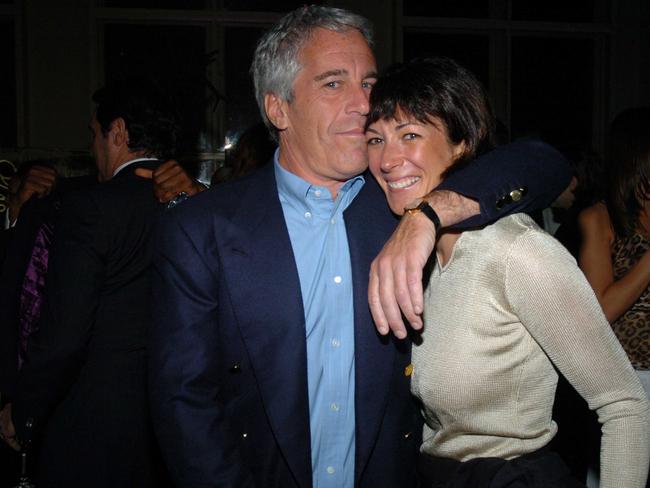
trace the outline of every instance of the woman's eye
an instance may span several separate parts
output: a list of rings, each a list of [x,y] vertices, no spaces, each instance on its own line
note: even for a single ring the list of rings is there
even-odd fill
[[[408,133],[403,136],[403,138],[406,140],[411,140],[415,139],[419,137],[419,135],[414,133]]]
[[[367,142],[368,145],[376,145],[381,143],[382,141],[383,143],[382,139],[375,137],[368,139]]]

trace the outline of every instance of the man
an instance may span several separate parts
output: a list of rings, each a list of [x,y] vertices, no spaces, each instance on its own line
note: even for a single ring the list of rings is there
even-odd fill
[[[252,67],[257,97],[264,119],[280,145],[273,162],[253,175],[202,194],[168,215],[158,241],[150,366],[151,403],[155,427],[168,466],[178,486],[351,487],[415,486],[415,462],[422,424],[409,392],[410,343],[376,333],[367,303],[367,281],[371,262],[397,224],[375,182],[364,173],[367,167],[366,143],[363,130],[369,94],[377,73],[366,20],[343,10],[313,6],[292,11],[259,41]],[[477,204],[447,191],[430,198],[468,203],[460,207],[435,204],[443,224],[464,219]],[[527,184],[521,173],[491,183],[493,191],[478,192],[483,202]],[[490,157],[516,167],[512,159],[528,158],[536,151],[521,145]],[[550,171],[566,172],[554,151],[542,147],[534,165],[550,164]],[[423,214],[406,217],[426,232],[423,241],[435,241],[434,226]],[[524,193],[543,201],[533,182],[502,203],[507,208]],[[399,237],[408,247],[413,226],[403,223]],[[466,177],[475,183],[489,175],[480,166]]]
[[[30,342],[27,357],[14,392],[13,405],[2,411],[2,435],[13,446],[35,434],[43,433],[37,472],[39,486],[80,486],[107,487],[156,486],[153,460],[154,447],[146,397],[146,334],[150,321],[150,299],[151,230],[161,207],[153,195],[152,181],[134,174],[139,169],[154,171],[162,160],[174,155],[177,130],[176,121],[165,99],[152,85],[141,80],[129,80],[110,84],[95,93],[96,111],[89,126],[93,137],[92,150],[96,162],[100,184],[67,195],[55,223],[55,233],[50,255],[44,303],[38,330]]]

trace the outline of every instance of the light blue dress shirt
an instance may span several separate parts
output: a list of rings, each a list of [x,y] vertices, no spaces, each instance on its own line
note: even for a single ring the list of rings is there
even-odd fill
[[[354,320],[352,275],[347,235],[343,213],[365,184],[364,178],[360,176],[350,179],[341,187],[335,201],[327,188],[314,186],[279,166],[276,152],[275,173],[279,196],[288,230],[298,271],[305,315],[311,443],[313,488],[352,488],[354,484],[355,450],[355,429]]]

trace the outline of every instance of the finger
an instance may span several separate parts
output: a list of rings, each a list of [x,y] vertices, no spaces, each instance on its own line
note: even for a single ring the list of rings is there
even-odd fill
[[[419,329],[422,325],[421,318],[415,310],[411,299],[407,269],[405,265],[400,266],[394,265],[394,276],[395,298],[400,309],[404,317],[414,329]]]
[[[368,294],[368,300],[371,313],[378,331],[382,335],[386,335],[389,331],[389,326],[382,308],[379,293],[379,280],[375,268],[375,262],[372,263],[369,277]]]
[[[33,179],[25,182],[22,192],[28,199],[31,195],[35,194],[41,197],[48,195],[53,189],[53,185],[51,181],[40,179]]]
[[[410,302],[412,305],[413,314],[417,317],[418,326],[416,326],[413,320],[407,315],[407,317],[414,328],[419,329],[422,325],[421,315],[423,312],[423,306],[424,302],[423,297],[423,278],[422,274],[423,268],[416,263],[410,263],[406,271],[406,279]]]
[[[158,183],[163,183],[168,181],[171,179],[176,178],[180,175],[184,173],[184,171],[181,167],[176,165],[177,166],[168,166],[166,167],[160,166],[154,170],[154,180]]]
[[[140,177],[148,179],[153,179],[153,170],[144,168],[138,168],[135,170],[135,174]]]
[[[395,297],[393,270],[392,266],[383,259],[377,267],[379,276],[379,295],[382,309],[386,317],[390,329],[392,330],[396,337],[401,339],[406,337],[406,330],[404,326],[400,310]]]
[[[156,193],[156,197],[160,203],[166,203],[170,201],[175,198],[178,194],[178,192],[168,191],[164,191],[162,190]]]
[[[36,179],[46,182],[50,185],[54,185],[58,177],[57,171],[52,168],[48,167],[33,167],[26,173],[25,177],[25,181]]]

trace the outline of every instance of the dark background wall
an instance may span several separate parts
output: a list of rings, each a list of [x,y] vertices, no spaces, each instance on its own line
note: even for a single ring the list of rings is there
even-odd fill
[[[305,2],[289,0],[0,0],[0,157],[16,164],[35,158],[50,158],[68,172],[79,170],[75,161],[87,161],[88,131],[86,127],[92,111],[91,93],[109,78],[136,73],[155,75],[170,88],[184,117],[186,159],[196,161],[207,173],[223,162],[223,150],[259,118],[247,72],[254,43],[261,32],[284,12]],[[373,20],[377,39],[375,48],[380,66],[418,56],[442,54],[454,57],[473,70],[488,87],[499,119],[510,137],[537,133],[573,156],[585,147],[602,148],[605,125],[623,108],[650,102],[650,8],[648,0],[464,0],[425,2],[413,0],[341,0],[320,3],[349,8]]]

